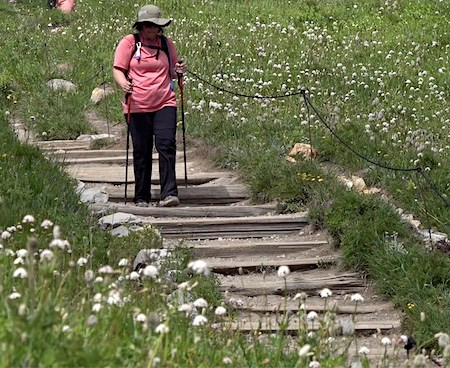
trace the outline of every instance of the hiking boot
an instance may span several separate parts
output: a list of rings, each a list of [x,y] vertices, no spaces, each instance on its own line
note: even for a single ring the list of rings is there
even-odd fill
[[[178,197],[169,195],[165,199],[161,200],[160,200],[158,205],[161,207],[171,207],[178,206],[180,203]]]
[[[139,207],[148,207],[149,205],[149,203],[143,200],[139,200],[136,202],[136,206]]]

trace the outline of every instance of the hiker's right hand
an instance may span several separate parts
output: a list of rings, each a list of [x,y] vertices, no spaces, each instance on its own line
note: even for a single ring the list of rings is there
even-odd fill
[[[132,87],[132,82],[131,82],[127,80],[128,81],[124,82],[122,86],[121,85],[122,90],[126,93],[132,93],[133,85]]]

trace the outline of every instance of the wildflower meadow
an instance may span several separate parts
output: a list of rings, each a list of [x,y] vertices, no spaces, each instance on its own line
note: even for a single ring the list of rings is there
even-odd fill
[[[236,170],[251,189],[253,202],[278,201],[281,213],[308,209],[310,222],[315,229],[326,229],[344,256],[344,267],[364,272],[375,284],[379,293],[389,298],[405,316],[399,341],[379,340],[386,354],[378,366],[429,367],[435,362],[450,367],[450,246],[445,234],[450,234],[450,34],[450,2],[442,0],[296,0],[159,0],[154,2],[173,22],[164,32],[172,38],[188,69],[184,79],[186,133],[189,146],[203,146],[211,161],[221,168]],[[115,46],[123,36],[131,32],[138,8],[147,3],[115,0],[78,0],[75,12],[66,15],[38,0],[0,1],[2,40],[0,58],[0,273],[0,367],[32,366],[91,367],[262,367],[369,367],[365,345],[354,351],[336,349],[326,322],[299,308],[299,317],[306,323],[296,336],[278,335],[238,334],[230,328],[237,307],[224,302],[206,262],[192,260],[186,248],[162,249],[163,240],[157,229],[150,226],[125,238],[115,238],[98,228],[95,216],[78,198],[75,182],[36,148],[18,142],[10,126],[15,122],[23,123],[40,140],[74,139],[81,134],[95,133],[87,112],[95,112],[109,127],[124,125],[118,88],[98,105],[89,101],[93,88],[106,84],[113,86],[112,61]],[[295,143],[309,143],[317,152],[317,158],[290,162],[285,158]],[[368,187],[380,189],[374,195],[351,190],[338,179],[340,175],[361,177]],[[154,263],[136,273],[132,268],[133,258],[141,248],[153,249]],[[45,85],[53,77],[74,82],[75,91],[54,91]],[[416,345],[409,361],[395,360],[397,350],[410,343],[413,336]],[[289,268],[279,267],[278,278],[289,279]],[[305,325],[316,321],[321,326],[312,335]],[[350,297],[356,308],[365,301],[356,293]],[[351,322],[345,327],[351,343],[355,336]],[[333,291],[325,289],[321,293],[324,304]],[[299,293],[291,298],[305,303],[305,295]]]

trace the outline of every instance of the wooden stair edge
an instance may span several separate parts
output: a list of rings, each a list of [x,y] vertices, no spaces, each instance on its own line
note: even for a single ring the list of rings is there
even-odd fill
[[[203,259],[213,271],[213,272],[227,274],[238,272],[240,270],[251,270],[268,267],[273,267],[288,266],[291,271],[317,267],[321,264],[331,264],[336,262],[341,258],[335,255],[330,255],[326,256],[322,256],[297,259],[277,259],[254,261],[256,260],[241,261],[237,260],[232,263],[220,259],[214,260]]]

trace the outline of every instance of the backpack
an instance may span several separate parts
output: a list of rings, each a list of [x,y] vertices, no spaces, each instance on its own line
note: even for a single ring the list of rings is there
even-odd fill
[[[171,61],[170,54],[166,37],[162,35],[160,35],[161,43],[161,47],[155,46],[146,46],[146,47],[157,50],[156,59],[158,60],[160,50],[164,52],[167,56],[169,64],[169,76],[171,80]],[[133,52],[131,53],[130,64],[133,57],[137,57],[138,63],[140,60],[140,49],[142,45],[140,39],[138,32],[133,34],[135,42]]]

